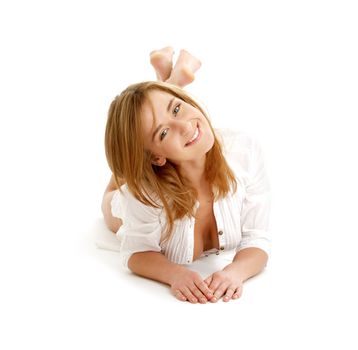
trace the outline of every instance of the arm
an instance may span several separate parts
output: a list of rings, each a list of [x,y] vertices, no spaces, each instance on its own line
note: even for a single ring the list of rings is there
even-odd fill
[[[184,268],[183,266],[170,262],[161,252],[146,251],[132,254],[128,261],[128,266],[131,271],[136,274],[147,278],[161,282],[166,284],[171,285],[173,276],[179,271]]]
[[[263,270],[266,265],[268,258],[267,253],[262,250],[258,248],[250,247],[252,248],[247,248],[237,252],[234,258],[232,263],[228,265],[224,268],[224,271],[232,271],[237,275],[241,277],[242,282],[243,282],[259,273]]]
[[[265,167],[262,148],[256,140],[252,144],[252,151],[250,159],[249,180],[246,189],[246,197],[244,200],[241,214],[242,230],[242,240],[232,263],[227,266],[224,270],[232,272],[240,277],[241,281],[243,282],[262,271],[266,265],[268,258],[267,250],[269,252],[270,241],[268,233],[270,204],[270,186]]]

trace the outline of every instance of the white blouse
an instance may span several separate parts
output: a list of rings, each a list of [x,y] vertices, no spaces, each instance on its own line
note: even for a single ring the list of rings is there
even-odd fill
[[[218,230],[218,235],[220,250],[212,249],[203,253],[202,256],[214,253],[218,254],[222,251],[234,250],[237,252],[248,247],[257,247],[270,254],[269,222],[270,202],[270,187],[268,177],[265,170],[263,152],[258,142],[244,132],[227,129],[215,129],[216,134],[221,141],[225,158],[235,174],[238,184],[236,192],[214,202],[213,208]],[[163,244],[161,238],[166,222],[166,217],[164,209],[149,207],[140,202],[130,193],[126,184],[121,187],[122,192],[116,191],[111,202],[112,215],[122,219],[123,223],[117,233],[117,237],[121,240],[120,253],[123,265],[128,268],[128,261],[131,255],[136,252],[150,251],[161,252],[172,262],[180,264],[188,264],[193,263],[195,218],[186,217],[175,221],[171,238]],[[199,208],[199,202],[196,202],[195,208]]]

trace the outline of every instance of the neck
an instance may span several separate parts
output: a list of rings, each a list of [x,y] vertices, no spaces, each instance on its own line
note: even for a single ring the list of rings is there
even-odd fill
[[[205,162],[206,158],[205,157],[199,161],[187,162],[189,163],[181,164],[179,167],[180,172],[189,180],[192,186],[196,188],[198,192],[201,192],[207,190],[207,185],[208,185],[205,174]]]

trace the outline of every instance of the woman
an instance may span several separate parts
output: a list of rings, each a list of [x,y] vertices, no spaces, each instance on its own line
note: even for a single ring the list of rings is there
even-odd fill
[[[124,265],[136,274],[168,284],[177,299],[194,303],[215,302],[222,297],[224,301],[239,298],[242,292],[243,282],[263,270],[268,260],[269,244],[268,233],[269,197],[269,186],[264,166],[262,152],[257,142],[243,133],[217,130],[213,128],[203,108],[182,88],[194,79],[194,74],[202,63],[183,49],[172,69],[173,48],[168,47],[151,53],[151,62],[156,70],[158,82],[144,82],[131,85],[115,98],[109,109],[105,139],[106,156],[113,175],[103,197],[102,207],[106,224],[121,240],[121,253]],[[203,280],[199,274],[184,266],[189,263],[208,254],[236,249],[233,261],[222,270],[214,273]]]

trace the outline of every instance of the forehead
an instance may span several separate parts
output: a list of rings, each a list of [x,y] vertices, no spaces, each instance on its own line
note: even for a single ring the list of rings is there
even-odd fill
[[[153,90],[148,92],[148,97],[144,103],[144,107],[146,107],[150,109],[160,110],[165,107],[167,107],[163,104],[165,103],[173,97],[173,95],[167,92],[159,90]]]

